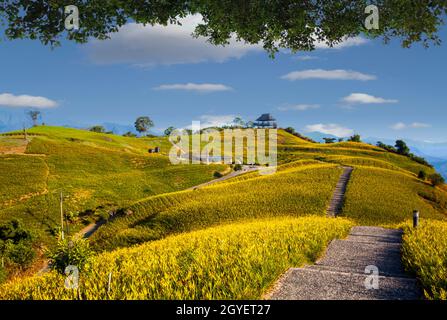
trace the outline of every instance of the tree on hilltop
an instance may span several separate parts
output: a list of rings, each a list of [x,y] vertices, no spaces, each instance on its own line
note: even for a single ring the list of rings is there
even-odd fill
[[[155,125],[154,124],[152,120],[149,117],[145,116],[140,116],[142,117],[138,117],[135,122],[135,127],[138,133],[139,132],[141,136],[141,134],[146,132],[151,128]]]
[[[37,110],[29,110],[27,114],[31,118],[34,127],[38,126],[37,120],[38,122],[39,117],[41,117],[41,112]]]

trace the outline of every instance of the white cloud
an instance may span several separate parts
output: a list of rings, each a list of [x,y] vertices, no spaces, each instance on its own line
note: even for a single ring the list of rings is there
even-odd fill
[[[364,81],[375,80],[376,76],[365,74],[359,72],[348,70],[344,70],[340,69],[336,70],[310,69],[311,70],[306,70],[290,72],[280,78],[292,81],[299,80],[315,79],[330,80],[355,80]]]
[[[316,41],[314,46],[318,49],[341,49],[349,47],[358,46],[366,44],[368,40],[359,36],[355,37],[345,38],[343,41],[332,47],[328,46],[324,41]]]
[[[316,104],[298,104],[294,105],[290,105],[282,106],[278,107],[278,110],[281,111],[303,111],[320,108],[320,105]]]
[[[315,56],[306,55],[302,56],[301,55],[293,57],[293,59],[303,61],[315,60],[319,59],[319,58]]]
[[[157,87],[154,88],[154,90],[174,90],[193,91],[203,93],[209,93],[214,92],[227,91],[232,90],[232,88],[228,86],[221,84],[217,84],[205,83],[201,84],[193,83],[188,83],[184,84],[169,84],[161,85]]]
[[[327,134],[330,134],[339,137],[346,137],[354,134],[354,130],[341,126],[337,124],[315,124],[311,125],[307,125],[305,128],[305,131],[310,132],[319,132]]]
[[[15,95],[8,93],[0,94],[0,106],[13,107],[22,107],[45,108],[53,108],[58,106],[58,103],[54,101],[44,97],[39,96],[21,95]]]
[[[397,103],[398,101],[399,100],[391,99],[385,99],[380,97],[376,97],[368,94],[360,93],[353,93],[348,96],[343,98],[342,101],[347,103],[350,104],[380,104]]]
[[[145,26],[135,23],[129,23],[125,25],[116,33],[112,33],[109,40],[95,40],[87,45],[87,54],[93,62],[101,64],[120,63],[126,63],[141,66],[165,65],[206,62],[206,61],[221,62],[236,58],[240,58],[251,52],[260,52],[264,51],[262,44],[254,45],[239,41],[233,36],[228,45],[224,46],[216,46],[209,43],[205,37],[191,37],[197,25],[203,22],[202,15],[196,14],[180,19],[181,25],[171,24],[166,26],[156,25],[149,25]],[[315,49],[341,49],[365,44],[369,41],[361,37],[351,37],[332,47],[328,46],[324,41],[315,40]]]
[[[399,122],[395,124],[390,127],[394,130],[414,129],[424,128],[428,128],[432,126],[429,124],[417,122],[414,122],[410,124],[406,124],[402,122]]]
[[[237,116],[233,115],[203,115],[201,116],[200,117],[200,122],[201,128],[214,127],[220,127],[226,125],[231,124],[234,119]]]
[[[102,41],[96,40],[87,46],[87,54],[93,62],[102,64],[119,63],[127,63],[141,66],[166,65],[207,62],[205,61],[223,62],[229,59],[242,57],[250,52],[262,51],[264,49],[259,45],[251,45],[232,39],[229,45],[223,46],[216,46],[209,43],[205,37],[194,38],[192,35],[197,25],[202,22],[202,18],[199,14],[180,19],[182,25],[175,25],[171,24],[167,26],[156,25],[152,26],[144,26],[140,24],[130,23],[123,26],[117,33],[111,34],[111,39]]]

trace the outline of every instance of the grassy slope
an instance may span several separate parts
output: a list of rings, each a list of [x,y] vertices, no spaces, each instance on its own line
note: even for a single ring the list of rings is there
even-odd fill
[[[161,238],[167,235],[235,220],[271,216],[317,214],[324,214],[341,170],[334,167],[322,166],[322,162],[315,162],[314,159],[356,167],[352,181],[349,186],[345,208],[346,216],[352,218],[360,224],[391,225],[405,221],[414,208],[421,210],[427,217],[441,219],[445,218],[446,206],[446,193],[416,179],[416,174],[420,169],[432,173],[432,169],[419,164],[403,156],[388,153],[377,147],[361,143],[342,143],[327,145],[310,143],[280,130],[278,137],[278,150],[279,158],[288,163],[279,167],[279,174],[269,177],[257,177],[257,173],[251,173],[213,186],[207,189],[183,193],[163,195],[142,200],[129,208],[131,215],[119,218],[100,229],[93,239],[97,249],[111,249]],[[294,148],[302,149],[298,157],[288,151]],[[308,159],[304,161],[292,161],[298,158]]]
[[[152,197],[141,201],[128,208],[132,214],[126,217],[120,217],[103,227],[93,236],[92,240],[98,249],[111,249],[151,240],[159,239],[169,234],[204,228],[215,225],[236,221],[269,217],[315,215],[323,216],[325,212],[340,174],[342,170],[333,165],[320,163],[293,167],[285,169],[271,176],[261,176],[253,174],[246,178],[232,182],[232,180],[202,189]]]
[[[36,166],[33,189],[18,187],[17,195],[25,195],[41,191],[44,186],[40,182],[48,169],[47,185],[54,189],[63,186],[79,196],[66,205],[95,207],[101,201],[112,200],[127,212],[101,228],[92,239],[97,249],[110,249],[162,238],[171,235],[215,226],[217,230],[228,230],[223,225],[236,221],[246,223],[252,219],[310,215],[323,215],[341,171],[336,164],[352,165],[355,169],[348,190],[344,211],[344,215],[359,224],[395,226],[409,218],[413,209],[421,209],[422,219],[445,219],[447,196],[441,188],[434,188],[416,178],[417,173],[421,170],[431,173],[433,169],[421,165],[403,156],[389,153],[379,148],[361,143],[342,143],[327,145],[310,143],[284,132],[279,132],[278,158],[282,164],[277,175],[260,177],[252,173],[196,191],[170,192],[186,188],[191,181],[206,180],[202,166],[171,167],[166,162],[167,158],[159,155],[146,155],[146,147],[158,145],[164,150],[169,146],[165,138],[151,139],[136,139],[89,133],[78,130],[42,127],[34,129],[38,135],[28,147],[28,152],[45,154],[35,159],[23,155]],[[34,204],[37,208],[57,207],[57,202],[50,196],[35,196],[41,201]],[[132,195],[120,203],[120,194]],[[14,179],[22,179],[27,177],[24,171]],[[8,202],[10,195],[6,191],[2,195]],[[157,183],[158,179],[166,179],[168,183]],[[225,248],[227,255],[233,252],[231,248]],[[149,177],[156,177],[155,181],[147,181]],[[169,238],[159,243],[171,243]],[[140,248],[148,248],[153,244],[147,244]],[[121,297],[127,293],[121,292],[116,295]],[[173,284],[168,281],[167,286],[171,289]],[[9,210],[2,210],[0,216],[4,214]],[[84,190],[93,190],[92,195]],[[119,276],[128,279],[125,273]],[[180,293],[174,290],[176,298]],[[308,160],[295,162],[300,159]]]
[[[65,277],[52,272],[41,277],[36,277],[14,282],[0,288],[0,299],[169,299],[259,299],[278,277],[290,267],[295,267],[314,262],[332,239],[345,237],[352,225],[349,221],[342,219],[328,219],[319,217],[297,218],[285,218],[278,220],[264,220],[248,223],[236,224],[183,234],[128,249],[123,249],[97,256],[86,272],[82,274],[78,290],[65,290],[64,285]],[[107,278],[112,271],[111,291],[107,293]]]
[[[225,166],[219,165],[186,165],[172,166],[166,156],[147,153],[147,147],[161,146],[162,150],[167,150],[166,139],[140,139],[94,133],[80,130],[54,127],[36,127],[28,131],[33,137],[26,150],[27,154],[1,155],[0,175],[2,179],[0,190],[0,222],[15,217],[21,218],[44,242],[51,236],[48,231],[57,227],[59,220],[58,190],[62,190],[64,194],[64,208],[66,212],[91,212],[104,213],[148,196],[181,190],[213,179],[213,171],[224,171]],[[13,137],[7,137],[10,144]]]

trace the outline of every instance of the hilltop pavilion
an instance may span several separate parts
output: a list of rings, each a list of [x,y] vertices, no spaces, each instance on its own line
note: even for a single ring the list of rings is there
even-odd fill
[[[267,113],[266,114],[262,114],[256,121],[254,124],[255,127],[262,128],[277,128],[277,125],[276,120],[271,114]]]

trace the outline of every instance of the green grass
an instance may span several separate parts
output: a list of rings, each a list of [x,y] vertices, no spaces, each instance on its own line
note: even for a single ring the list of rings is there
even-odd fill
[[[395,226],[404,221],[412,217],[413,210],[419,210],[424,219],[446,219],[447,205],[447,193],[440,189],[431,186],[412,176],[395,171],[378,168],[357,166],[353,172],[351,180],[348,185],[343,212],[343,216],[351,219],[361,225],[374,225]]]
[[[172,165],[167,157],[162,154],[148,154],[147,150],[157,138],[129,138],[113,135],[99,134],[81,130],[43,126],[30,129],[31,140],[26,149],[26,154],[0,155],[0,176],[2,180],[0,187],[0,222],[19,217],[37,236],[38,240],[47,243],[53,241],[55,228],[59,225],[59,191],[64,193],[64,209],[66,213],[78,213],[84,216],[81,220],[91,220],[134,202],[139,199],[158,194],[178,191],[211,180],[215,171],[225,171],[226,165]],[[82,228],[82,223],[71,225],[72,231]],[[14,140],[14,136],[8,136],[8,141]],[[97,213],[94,218],[91,213]]]
[[[162,238],[170,234],[205,228],[211,226],[247,219],[288,216],[317,215],[324,216],[342,170],[331,164],[312,164],[288,168],[273,175],[260,177],[253,174],[247,178],[233,182],[232,180],[202,189],[152,197],[138,202],[125,209],[132,214],[118,218],[103,226],[92,237],[96,249],[110,249]]]
[[[122,249],[97,256],[86,271],[80,275],[79,290],[68,290],[64,288],[64,277],[54,272],[38,277],[13,282],[0,288],[0,299],[152,299],[259,299],[280,275],[290,267],[298,267],[315,261],[332,239],[345,237],[352,225],[349,221],[342,219],[331,219],[318,217],[298,218],[284,218],[280,220],[264,220],[239,224],[234,224],[180,235],[149,243],[133,248]],[[112,272],[110,293],[107,289],[109,272]]]
[[[48,168],[43,157],[20,155],[0,155],[0,177],[2,177],[0,185],[0,207],[5,207],[13,204],[23,199],[29,198],[39,194],[44,194],[47,190],[47,184]]]
[[[440,300],[447,300],[447,222],[433,221],[423,219],[419,227],[415,229],[407,225],[404,229],[403,244],[403,262],[407,269],[415,274],[421,282],[426,298]]]

